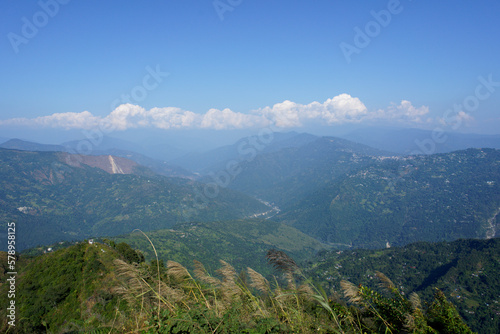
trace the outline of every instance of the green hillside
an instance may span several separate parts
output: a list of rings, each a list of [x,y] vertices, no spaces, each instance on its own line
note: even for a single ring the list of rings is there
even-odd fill
[[[278,151],[285,148],[300,147],[317,139],[317,137],[313,135],[305,133],[298,133],[293,132],[276,132],[272,133],[264,132],[260,135],[256,135],[242,138],[233,144],[220,147],[204,152],[192,152],[180,158],[174,160],[173,162],[190,170],[206,175],[212,172],[216,173],[226,169],[227,163],[231,161],[235,161],[239,163],[253,158],[258,154]]]
[[[17,151],[0,149],[0,214],[1,228],[10,221],[17,221],[17,249],[20,250],[42,244],[49,244],[63,240],[77,240],[92,236],[113,235],[131,232],[135,227],[146,231],[170,227],[179,222],[188,221],[209,221],[245,218],[257,213],[268,211],[268,207],[258,201],[240,193],[219,187],[205,195],[204,185],[190,180],[159,176],[138,165],[134,174],[110,174],[101,169],[83,165],[77,166],[68,164],[68,160],[78,161],[78,157],[70,156],[66,153]],[[1,248],[5,249],[7,243],[3,242]]]
[[[17,262],[16,267],[17,273],[15,298],[9,300],[7,292],[8,284],[4,276],[0,284],[0,305],[8,305],[11,300],[15,300],[16,306],[16,327],[8,326],[5,306],[0,311],[0,329],[4,332],[9,327],[9,332],[24,333],[38,333],[53,332],[57,333],[84,332],[113,326],[113,322],[123,323],[129,313],[125,304],[113,290],[118,284],[116,269],[113,263],[114,259],[121,257],[117,252],[106,245],[98,244],[90,245],[85,242],[31,259],[27,258]]]
[[[311,193],[304,199],[284,209],[275,219],[286,223],[324,242],[335,244],[344,244],[359,248],[380,248],[385,246],[387,242],[391,245],[402,245],[418,241],[431,241],[454,240],[460,238],[482,238],[495,236],[499,228],[500,194],[500,150],[490,149],[471,149],[451,153],[401,158],[383,159],[378,163],[347,173],[342,177]]]
[[[242,170],[230,184],[232,188],[273,203],[281,207],[302,199],[311,192],[321,188],[330,182],[348,173],[374,163],[378,156],[388,155],[388,153],[342,139],[333,137],[322,137],[298,147],[291,147],[274,152],[257,155],[251,162],[244,161],[241,165]]]
[[[306,260],[325,247],[320,242],[287,225],[267,220],[237,220],[235,221],[203,222],[199,223],[184,223],[176,225],[171,229],[154,231],[146,233],[153,243],[160,259],[164,261],[172,260],[182,263],[189,268],[193,268],[193,260],[197,260],[203,263],[209,269],[214,270],[219,267],[219,259],[232,264],[239,271],[250,267],[264,274],[270,274],[271,271],[265,260],[265,254],[271,248],[283,250],[298,260]],[[154,259],[154,252],[149,242],[142,233],[136,232],[131,234],[112,238],[116,243],[123,242],[130,244],[133,248],[141,250],[148,261]]]
[[[372,287],[377,286],[376,271],[380,271],[387,275],[401,291],[408,295],[412,292],[417,292],[424,301],[430,302],[435,288],[439,288],[453,302],[469,326],[479,333],[491,334],[499,333],[500,323],[500,238],[488,240],[460,240],[452,242],[429,243],[421,242],[401,247],[379,250],[355,250],[323,252],[309,262],[307,273],[322,283],[328,282],[324,287],[340,291],[340,280],[345,279]]]
[[[398,333],[406,332],[423,333],[472,333],[443,293],[438,289],[428,304],[421,304],[417,295],[406,297],[402,288],[389,283],[385,275],[377,274],[377,279],[387,290],[342,281],[343,296],[328,294],[311,282],[292,258],[282,251],[270,250],[264,255],[269,265],[275,267],[274,275],[284,278],[284,283],[266,279],[258,272],[249,268],[239,275],[230,263],[221,261],[216,272],[211,275],[199,261],[193,270],[188,270],[180,263],[172,261],[160,266],[146,264],[140,254],[124,243],[103,244],[82,242],[78,244],[32,258],[19,259],[16,269],[16,314],[15,327],[9,326],[5,308],[0,309],[0,328],[11,333],[235,333]],[[0,303],[5,306],[9,301],[7,291],[11,285],[4,278],[0,282]],[[484,273],[490,274],[490,258],[484,258]]]

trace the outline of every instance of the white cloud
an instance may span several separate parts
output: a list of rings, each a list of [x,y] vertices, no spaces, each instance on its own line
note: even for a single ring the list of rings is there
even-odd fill
[[[119,106],[103,119],[117,130],[123,130],[131,128],[146,127],[154,127],[163,129],[180,128],[188,128],[194,126],[199,120],[201,116],[189,111],[185,111],[179,108],[172,107],[158,108],[153,108],[150,110],[146,110],[140,106],[129,104],[124,104]]]
[[[474,121],[474,117],[473,117],[469,114],[463,111],[459,111],[457,115],[457,118],[467,123]]]
[[[100,118],[92,115],[89,111],[84,111],[79,113],[70,112],[64,113],[57,113],[47,116],[43,116],[31,119],[25,118],[16,118],[0,121],[0,125],[17,125],[38,127],[36,126],[70,129],[89,129],[99,125]]]
[[[353,98],[348,94],[342,94],[330,99],[326,100],[324,104],[325,109],[322,114],[323,118],[330,124],[338,123],[353,122],[360,122],[367,114],[367,109],[365,105],[357,98]]]
[[[276,104],[272,107],[265,107],[254,112],[263,116],[268,119],[278,127],[298,127],[302,125],[301,120],[301,111],[298,104],[295,103],[288,100]]]
[[[399,105],[393,103],[385,110],[380,109],[375,112],[371,113],[367,118],[374,119],[394,121],[404,123],[419,124],[428,123],[432,120],[428,117],[426,117],[430,112],[428,106],[414,107],[411,102],[403,99]]]
[[[348,94],[341,94],[331,99],[327,99],[324,103],[315,102],[305,105],[295,103],[287,100],[281,103],[277,103],[272,107],[266,107],[258,110],[255,112],[261,114],[270,120],[278,127],[297,127],[301,126],[306,122],[310,120],[317,120],[331,124],[339,124],[351,122],[360,122],[367,113],[367,107],[357,98],[352,97]]]
[[[257,126],[264,126],[268,125],[267,120],[261,116],[238,113],[227,108],[222,110],[215,109],[211,109],[204,115],[200,125],[201,128],[207,128],[220,130],[221,129],[226,129],[230,128],[237,129],[252,127]]]
[[[198,124],[201,117],[200,115],[190,111],[185,111],[179,108],[171,107],[164,108],[154,108],[149,111],[149,116],[151,125],[162,129],[179,128],[189,128],[193,127]]]
[[[0,121],[0,125],[17,125],[73,129],[89,129],[94,127],[103,126],[110,129],[123,130],[134,128],[150,128],[171,129],[192,128],[215,129],[237,129],[268,126],[272,124],[281,128],[301,127],[308,124],[322,124],[327,125],[379,121],[402,122],[406,123],[419,124],[430,121],[429,115],[429,108],[425,106],[417,107],[413,106],[411,102],[404,100],[398,105],[394,103],[384,110],[369,111],[360,99],[347,94],[340,94],[321,103],[315,101],[305,105],[287,100],[273,105],[258,109],[247,114],[233,111],[227,108],[222,110],[216,109],[209,109],[205,114],[200,114],[174,107],[154,108],[147,110],[140,106],[131,104],[122,104],[105,117],[94,116],[86,110],[80,113],[61,113],[29,119],[25,118],[17,118]],[[457,116],[467,122],[471,117],[467,114],[463,113]]]
[[[110,113],[105,119],[108,123],[118,130],[124,130],[130,128],[134,128],[139,127],[141,123],[146,126],[147,124],[146,110],[140,106],[129,104],[122,104]]]
[[[456,111],[458,112],[447,113],[442,117],[438,118],[437,120],[441,125],[446,126],[450,126],[454,129],[458,129],[459,127],[463,125],[470,126],[475,121],[474,117],[467,113],[463,111]]]

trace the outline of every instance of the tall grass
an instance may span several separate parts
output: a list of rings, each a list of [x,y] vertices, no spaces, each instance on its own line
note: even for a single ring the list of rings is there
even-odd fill
[[[250,268],[239,274],[228,262],[220,261],[220,267],[212,276],[201,263],[194,260],[194,277],[182,264],[172,261],[167,262],[166,270],[160,272],[160,265],[156,266],[157,274],[152,275],[150,266],[128,264],[120,260],[114,261],[122,284],[115,290],[122,295],[132,309],[136,310],[134,318],[123,327],[134,333],[340,333],[438,333],[437,328],[445,328],[443,324],[452,320],[459,333],[470,333],[468,327],[461,321],[453,307],[441,293],[433,309],[424,312],[417,294],[412,294],[408,301],[382,272],[377,274],[383,293],[345,281],[340,282],[346,300],[342,300],[331,297],[322,289],[305,276],[295,261],[282,251],[270,250],[267,254],[267,260],[277,271],[271,282],[258,272]],[[446,314],[451,314],[450,318],[446,319]]]

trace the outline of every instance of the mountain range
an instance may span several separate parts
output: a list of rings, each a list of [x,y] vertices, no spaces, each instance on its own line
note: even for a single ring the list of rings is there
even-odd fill
[[[148,281],[154,271],[156,255],[163,263],[182,262],[189,270],[196,269],[193,260],[202,261],[212,274],[222,260],[233,264],[237,271],[254,268],[270,279],[275,273],[264,258],[267,251],[286,252],[303,264],[310,276],[320,280],[324,288],[335,294],[342,278],[369,285],[377,270],[384,272],[396,282],[403,293],[418,291],[431,304],[433,287],[438,286],[458,305],[462,317],[479,332],[496,333],[487,320],[498,314],[496,289],[486,292],[485,285],[496,286],[498,235],[500,228],[500,150],[487,138],[460,137],[466,141],[447,146],[461,148],[450,152],[407,155],[401,147],[378,145],[374,135],[367,145],[343,138],[296,133],[262,132],[216,149],[176,157],[167,162],[150,157],[138,146],[108,137],[84,154],[81,141],[50,145],[11,139],[0,145],[0,224],[5,232],[9,221],[16,223],[16,251],[25,251],[18,262],[23,275],[19,285],[29,324],[38,331],[45,330],[41,317],[57,328],[69,328],[67,323],[57,320],[60,314],[83,321],[85,317],[72,311],[76,306],[103,320],[110,326],[119,297],[114,290],[119,283],[115,259],[123,257],[130,262],[148,262],[135,266]],[[95,246],[79,242],[86,237],[100,242]],[[1,232],[2,249],[6,251],[7,233]],[[482,142],[488,147],[464,148]],[[90,319],[85,320],[91,327],[100,324]],[[76,285],[65,283],[70,274]],[[133,309],[121,309],[127,314],[135,314]],[[36,290],[49,297],[39,299]]]
[[[384,150],[406,155],[411,154],[423,154],[446,153],[458,150],[463,150],[469,148],[493,148],[500,149],[500,135],[469,134],[465,133],[447,132],[438,128],[432,131],[419,129],[411,129],[379,128],[374,127],[355,130],[342,136],[343,138]]]
[[[77,239],[83,237],[125,233],[136,227],[151,230],[170,227],[177,223],[189,221],[210,221],[259,217],[271,218],[295,228],[333,247],[366,247],[375,248],[421,241],[454,240],[458,238],[490,238],[496,236],[499,228],[498,215],[500,208],[499,174],[500,154],[497,149],[472,149],[432,155],[402,156],[336,137],[320,137],[292,132],[284,134],[268,133],[242,139],[231,145],[199,155],[196,168],[191,171],[159,162],[136,153],[109,148],[107,152],[120,152],[131,159],[110,155],[77,155],[66,153],[19,151],[25,149],[51,150],[56,147],[14,140],[2,144],[17,150],[1,149],[3,200],[2,219],[20,219],[27,222],[37,221],[41,230],[53,241]],[[27,233],[28,245],[44,242],[32,233]],[[186,158],[184,165],[193,167],[194,161]]]
[[[52,243],[61,240],[76,240],[91,236],[114,235],[130,232],[136,228],[151,230],[170,227],[179,222],[195,220],[206,221],[245,218],[269,210],[269,207],[254,199],[243,194],[227,189],[219,189],[216,198],[204,195],[204,185],[188,179],[163,177],[129,159],[110,156],[88,156],[74,155],[63,152],[35,152],[0,149],[0,215],[2,224],[16,220],[20,237],[17,243],[17,250],[42,244]]]
[[[88,154],[80,154],[81,156],[90,155],[98,156],[101,155],[109,155],[126,158],[134,161],[139,164],[149,168],[156,173],[161,175],[168,176],[190,178],[194,178],[194,174],[178,166],[170,164],[164,161],[158,160],[134,151],[133,149],[141,149],[141,147],[122,140],[112,139],[108,137],[104,137],[97,147],[90,145],[81,145],[81,143],[87,143],[87,141],[73,141],[64,143],[60,145],[55,145],[41,144],[34,142],[27,141],[19,139],[10,139],[0,144],[0,148],[28,151],[42,151],[65,152],[75,154],[84,151]]]
[[[422,156],[396,157],[381,157],[370,165],[347,172],[340,177],[317,189],[296,202],[288,206],[275,218],[325,242],[361,247],[379,248],[388,245],[403,245],[411,242],[422,241],[454,240],[460,238],[490,238],[497,235],[500,225],[499,215],[500,209],[500,150],[492,149],[469,149],[445,154]]]

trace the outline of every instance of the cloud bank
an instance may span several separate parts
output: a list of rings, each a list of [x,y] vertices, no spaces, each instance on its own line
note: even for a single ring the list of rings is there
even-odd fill
[[[397,122],[415,125],[433,122],[432,118],[428,118],[429,108],[425,106],[415,107],[410,101],[404,100],[398,104],[392,103],[385,109],[370,111],[360,99],[347,94],[340,94],[321,103],[315,101],[308,104],[301,104],[287,100],[273,105],[254,110],[247,114],[233,111],[227,108],[222,110],[216,109],[211,109],[202,114],[174,107],[154,108],[147,110],[140,106],[129,104],[122,104],[105,117],[96,116],[87,111],[76,113],[56,113],[51,115],[34,118],[16,118],[4,120],[0,120],[0,125],[9,125],[73,129],[89,129],[104,125],[115,130],[124,130],[136,128],[183,129],[239,129],[269,126],[273,125],[279,128],[295,128],[310,125],[330,125],[367,122]],[[468,114],[461,115],[467,119]]]

